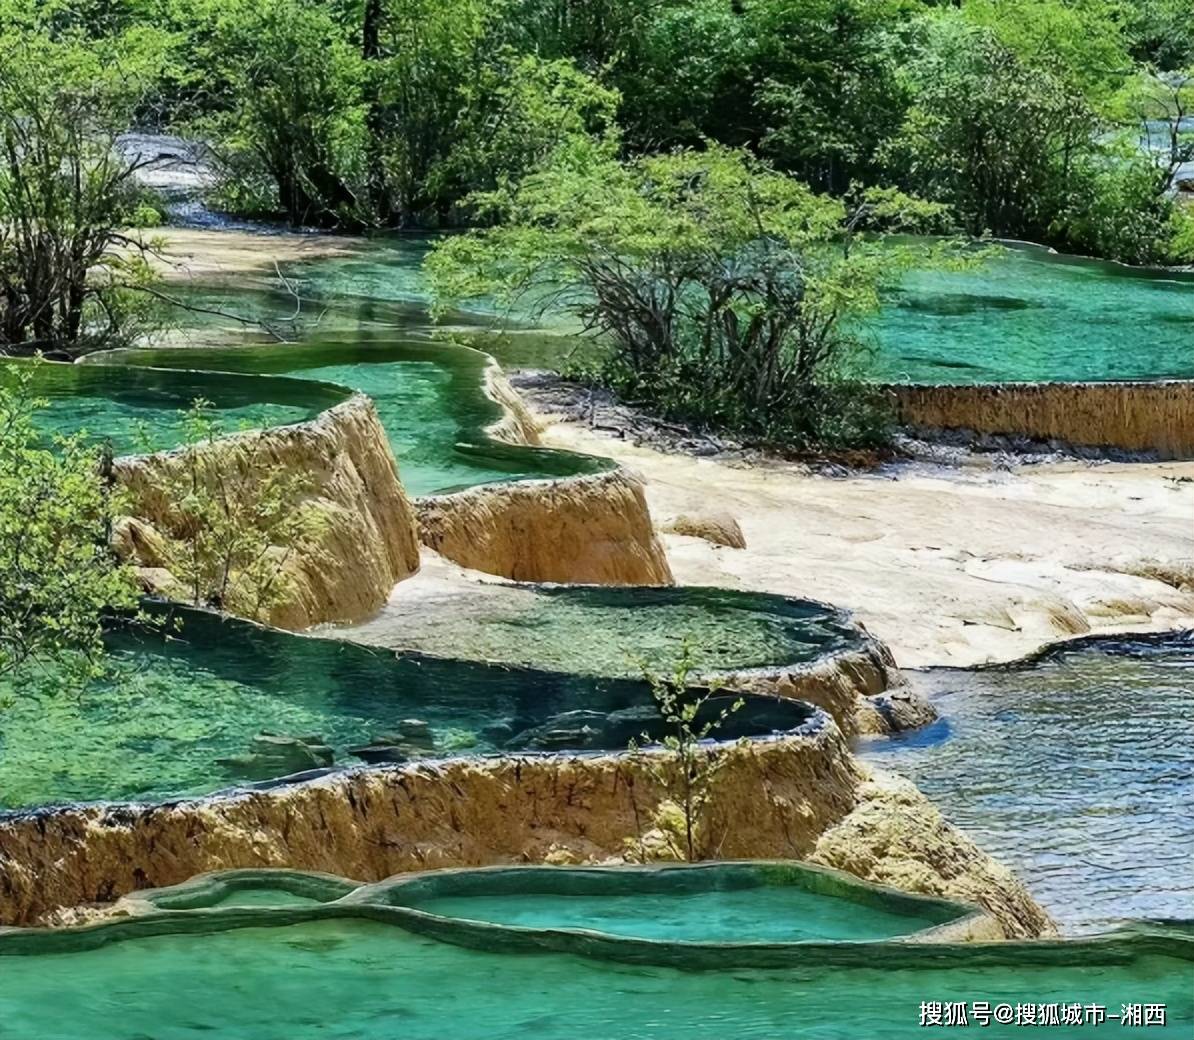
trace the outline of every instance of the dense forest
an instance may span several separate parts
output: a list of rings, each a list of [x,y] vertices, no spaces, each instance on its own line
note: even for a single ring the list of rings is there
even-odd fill
[[[916,263],[965,263],[949,242],[1008,237],[1134,264],[1194,263],[1194,207],[1187,204],[1194,151],[1194,24],[1188,0],[382,0],[0,0],[0,343],[8,353],[77,354],[138,337],[156,294],[143,240],[127,231],[159,220],[157,201],[138,186],[138,159],[113,147],[126,130],[171,131],[199,143],[217,176],[206,202],[226,212],[344,231],[473,229],[438,248],[428,270],[442,302],[483,294],[568,309],[614,349],[598,379],[678,417],[788,441],[867,440],[877,427],[848,382],[853,317],[876,306],[884,286],[911,262],[898,242],[908,232],[948,243]]]
[[[599,139],[622,158],[712,143],[743,148],[818,191],[841,197],[867,186],[891,186],[947,206],[947,223],[967,233],[1026,238],[1079,252],[1141,262],[1189,260],[1194,252],[1191,230],[1172,203],[1171,179],[1189,145],[1175,131],[1190,102],[1194,20],[1184,0],[670,0],[4,0],[0,8],[6,66],[0,104],[17,108],[53,76],[86,78],[113,128],[173,129],[208,141],[225,176],[217,201],[232,211],[282,215],[294,224],[359,228],[458,226],[477,219],[469,196],[516,180],[585,137]]]

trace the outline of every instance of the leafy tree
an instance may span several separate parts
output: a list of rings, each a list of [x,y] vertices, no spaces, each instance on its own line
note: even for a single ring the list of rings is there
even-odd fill
[[[1077,253],[1112,257],[1125,262],[1145,264],[1181,260],[1177,254],[1178,206],[1166,190],[1167,174],[1146,156],[1142,156],[1135,142],[1124,142],[1118,149],[1104,148],[1079,160],[1073,172],[1072,191],[1065,207],[1058,212],[1052,224],[1053,237]]]
[[[317,5],[298,0],[226,0],[193,17],[187,40],[200,41],[210,32],[213,44],[191,43],[215,64],[214,80],[227,86],[193,125],[213,135],[227,175],[217,201],[235,211],[282,212],[291,223],[360,227],[454,223],[460,201],[471,191],[489,188],[534,166],[572,134],[609,133],[618,99],[568,62],[522,54],[506,43],[505,5],[472,0],[418,0],[412,3],[370,0],[360,5]]]
[[[888,165],[910,191],[953,206],[966,231],[1045,240],[1055,213],[1065,205],[1077,159],[1091,151],[1099,123],[1090,106],[1061,79],[1040,66],[1026,64],[989,30],[973,26],[958,17],[945,17],[925,23],[926,36],[922,52],[906,73],[914,100],[900,132],[887,150]]]
[[[707,710],[721,689],[715,682],[700,690],[692,687],[695,669],[691,641],[684,640],[681,655],[670,675],[658,675],[645,661],[639,663],[666,731],[661,741],[646,733],[629,743],[629,751],[665,795],[650,822],[661,835],[668,854],[692,863],[702,858],[711,836],[706,833],[706,812],[716,776],[727,761],[701,744],[715,736],[730,716],[744,707],[741,697],[713,710]],[[646,841],[641,828],[638,837],[639,855],[647,859]],[[660,745],[667,755],[651,754],[650,745]],[[638,820],[640,808],[635,800],[632,807]]]
[[[118,561],[109,548],[109,533],[119,507],[103,477],[103,460],[100,450],[77,437],[49,441],[36,424],[37,412],[46,403],[32,394],[33,370],[11,365],[4,370],[0,394],[0,677],[19,685],[44,669],[59,679],[81,682],[99,673],[103,655],[102,620],[109,611],[135,611],[139,597],[135,572]]]
[[[754,108],[754,77],[751,62],[751,44],[742,17],[729,0],[694,0],[642,6],[641,26],[606,75],[623,96],[619,116],[629,144],[636,152],[695,145],[707,138],[736,147],[757,141],[762,134]]]
[[[116,135],[127,126],[153,75],[144,39],[128,42],[129,52],[121,53],[122,38],[99,46],[69,33],[55,40],[36,28],[12,27],[0,33],[0,48],[7,57],[0,65],[0,349],[9,354],[55,350],[75,355],[132,338],[152,316],[148,297],[138,292],[154,279],[140,246],[121,232],[134,219],[142,198],[133,178],[139,162],[122,158],[113,147]]]
[[[1131,5],[1127,28],[1128,39],[1132,54],[1136,61],[1161,71],[1176,70],[1194,66],[1194,18],[1191,18],[1188,0],[1136,0]]]
[[[280,209],[292,224],[366,224],[362,187],[365,140],[363,87],[364,69],[362,55],[344,39],[342,29],[326,9],[300,0],[231,0],[219,10],[212,32],[221,77],[229,84],[231,108],[213,112],[198,125],[216,135],[226,181],[220,201],[234,210],[268,212]]]
[[[491,5],[479,0],[413,0],[407,3],[377,3],[377,39],[368,71],[373,108],[370,125],[377,139],[375,162],[383,164],[381,174],[393,199],[392,208],[406,224],[446,211],[450,203],[441,190],[443,165],[454,145],[461,110],[482,101],[484,72],[500,45],[501,5]]]
[[[904,0],[673,0],[644,7],[638,30],[609,68],[608,78],[623,94],[621,114],[628,142],[641,151],[698,143],[705,138],[733,146],[749,146],[818,188],[841,192],[872,166],[874,151],[899,123],[905,103],[896,78],[901,32],[910,4]]]
[[[512,0],[506,5],[505,18],[508,23],[508,39],[522,51],[536,54],[548,59],[571,58],[585,71],[596,73],[622,58],[636,47],[646,26],[660,8],[691,6],[691,0],[681,5],[672,0],[648,4],[635,0]]]
[[[902,45],[897,31],[905,4],[902,0],[756,0],[745,7],[747,31],[754,42],[752,64],[758,84],[755,103],[764,120],[761,149],[781,167],[818,188],[840,194],[862,176],[874,180],[875,154],[901,120],[907,102],[896,74]]]
[[[492,80],[484,89],[487,103],[461,111],[455,143],[444,160],[439,180],[456,200],[473,193],[507,187],[527,174],[549,163],[553,157],[574,147],[586,148],[595,136],[611,153],[618,145],[615,118],[619,97],[565,60],[546,61],[530,56],[515,59],[510,55],[510,65],[491,69]]]
[[[907,189],[950,206],[967,232],[1037,240],[1063,248],[1138,263],[1171,261],[1180,218],[1169,190],[1173,172],[1188,154],[1189,138],[1181,133],[1181,77],[1142,76],[1122,85],[1113,105],[1105,96],[1083,94],[1062,58],[1045,54],[1030,62],[1000,40],[996,32],[951,13],[924,21],[919,57],[904,70],[913,101],[898,135],[884,150],[890,173]],[[1155,137],[1154,148],[1140,147]]]
[[[1132,69],[1128,29],[1132,16],[1132,3],[1121,0],[966,0],[962,8],[969,23],[991,29],[996,39],[1027,65],[1049,68],[1072,92],[1080,95],[1098,109],[1117,92]]]
[[[163,564],[185,591],[193,605],[209,607],[257,620],[267,620],[272,610],[287,599],[294,585],[289,568],[296,557],[317,554],[324,526],[321,515],[303,500],[310,489],[310,478],[253,463],[258,435],[247,433],[228,438],[209,402],[199,399],[185,416],[185,441],[163,470],[156,491],[173,507],[161,533],[165,540],[160,549]]]
[[[374,179],[385,184],[393,212],[381,214],[382,222],[455,223],[454,209],[471,191],[488,190],[531,169],[574,136],[610,133],[618,98],[568,62],[519,53],[505,42],[507,7],[478,0],[441,0],[385,5],[380,3],[377,56],[369,65],[374,108],[370,123],[377,136],[374,162],[381,166]]]
[[[846,207],[755,161],[743,152],[712,146],[703,152],[683,151],[621,164],[608,156],[578,154],[485,201],[504,223],[440,243],[427,262],[433,286],[441,303],[488,293],[540,312],[559,307],[574,314],[611,347],[610,361],[601,374],[606,382],[677,417],[797,444],[858,441],[879,436],[863,388],[841,383],[859,346],[848,323],[878,306],[879,288],[909,265],[912,253],[853,234],[866,223],[906,227],[939,211],[892,192],[876,195],[848,219]]]

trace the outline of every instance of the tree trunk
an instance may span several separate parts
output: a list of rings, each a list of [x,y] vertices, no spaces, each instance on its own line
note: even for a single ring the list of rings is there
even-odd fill
[[[367,149],[367,180],[369,200],[375,219],[382,224],[388,223],[392,215],[392,205],[385,172],[383,143],[385,115],[380,99],[377,64],[381,56],[380,33],[384,0],[365,0],[362,28],[362,57],[366,60],[367,76],[367,92],[366,131],[368,136]]]

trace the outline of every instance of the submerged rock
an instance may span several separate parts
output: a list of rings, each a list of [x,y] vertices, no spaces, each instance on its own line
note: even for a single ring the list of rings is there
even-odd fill
[[[331,766],[334,762],[334,752],[319,735],[289,736],[263,732],[252,738],[248,754],[217,759],[217,763],[238,779],[265,780]]]
[[[514,718],[504,718],[485,724],[478,732],[478,736],[483,740],[496,745],[506,744],[513,736],[516,730]]]
[[[608,717],[606,713],[587,709],[578,709],[553,716],[540,725],[522,731],[508,741],[506,749],[548,751],[602,747],[601,740]]]
[[[461,729],[450,729],[441,734],[439,744],[443,751],[448,752],[472,748],[478,744],[478,735],[473,731]]]
[[[397,731],[398,735],[398,741],[433,749],[435,745],[435,740],[429,724],[425,720],[415,719],[404,719],[398,723]]]
[[[369,743],[349,749],[350,753],[371,764],[403,763],[413,759],[424,758],[439,750],[436,737],[427,721],[412,718],[399,721],[394,732],[377,734],[370,738]],[[453,747],[466,746],[449,740],[444,749],[450,751]]]
[[[367,745],[349,748],[349,754],[356,756],[368,764],[399,764],[407,762],[410,756],[402,746],[394,744],[374,741]]]
[[[605,735],[610,748],[626,747],[631,741],[641,742],[645,735],[649,740],[657,740],[663,725],[663,720],[657,707],[653,704],[645,704],[618,710],[607,714],[605,722]]]

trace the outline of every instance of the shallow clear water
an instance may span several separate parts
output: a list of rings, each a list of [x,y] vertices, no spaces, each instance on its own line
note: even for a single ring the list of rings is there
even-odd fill
[[[394,734],[403,720],[418,719],[430,725],[431,746],[407,748],[410,757],[492,753],[566,712],[583,709],[598,715],[651,703],[644,682],[502,668],[467,661],[394,655],[390,651],[260,629],[187,611],[181,631],[164,642],[160,635],[113,635],[113,675],[78,694],[59,690],[52,675],[46,678],[44,695],[25,688],[0,717],[0,807],[9,808],[70,800],[153,799],[206,793],[248,779],[264,779],[217,760],[247,754],[254,736],[262,731],[289,736],[316,736],[333,749],[336,764],[361,764],[349,749]],[[746,733],[800,725],[805,710],[787,701],[784,715],[739,713],[732,722]],[[587,734],[576,747],[623,747],[644,724]]]
[[[356,255],[290,265],[286,273],[304,297],[294,343],[118,352],[109,363],[210,369],[223,372],[287,374],[339,384],[369,394],[376,402],[410,492],[426,494],[497,481],[592,472],[606,463],[562,452],[496,444],[483,433],[502,413],[481,391],[486,359],[447,342],[434,342],[421,263],[429,242],[418,238],[369,242]],[[1137,269],[1052,254],[1038,248],[1008,248],[973,271],[912,273],[861,331],[873,348],[859,370],[865,376],[896,381],[978,383],[1005,380],[1098,380],[1194,376],[1194,275]],[[53,412],[53,423],[63,428],[94,427],[113,438],[117,450],[130,450],[138,423],[148,423],[162,447],[177,440],[177,412],[196,396],[201,376],[193,386],[86,399],[76,391]],[[568,326],[518,329],[475,300],[472,311],[448,314],[438,330],[498,352],[510,364],[558,365],[585,342],[564,334]],[[202,304],[278,322],[295,309],[290,294],[264,289],[259,280],[240,289],[190,289]],[[207,395],[226,411],[231,424],[266,425],[306,417],[283,402],[221,400],[215,383]],[[201,334],[212,318],[187,314],[186,319]]]
[[[213,900],[203,903],[205,907],[213,908],[234,907],[261,907],[272,908],[279,907],[312,906],[319,904],[321,900],[278,888],[253,887],[235,889]]]
[[[694,668],[710,671],[800,664],[855,644],[857,635],[840,614],[819,604],[754,593],[699,587],[640,589],[542,587],[492,584],[469,589],[467,594],[437,600],[433,610],[420,600],[403,609],[401,594],[373,620],[336,631],[350,639],[377,645],[412,648],[431,653],[579,673],[613,676],[641,676],[643,661],[656,671],[667,671],[681,656],[687,639]]]
[[[1105,262],[1057,255],[1035,247],[1009,248],[974,271],[913,273],[869,326],[876,349],[866,369],[883,380],[938,383],[981,383],[997,381],[1156,379],[1194,377],[1194,274],[1129,268]]]
[[[979,383],[996,381],[1146,379],[1194,376],[1194,274],[1139,268],[1057,254],[1033,246],[1009,246],[976,269],[960,272],[922,272],[910,274],[899,291],[892,293],[881,313],[867,322],[864,338],[875,348],[861,370],[874,378],[897,381]],[[336,307],[343,318],[425,328],[427,323],[425,282],[417,266],[428,247],[425,241],[409,239],[396,243],[376,242],[358,256],[294,265],[293,273],[321,305]],[[491,347],[514,364],[551,365],[583,341],[558,338],[568,323],[549,324],[548,335],[527,337],[526,331],[493,339]],[[469,313],[453,313],[446,321],[472,337],[494,314],[484,301],[472,301]]]
[[[569,956],[475,952],[410,935],[380,923],[340,920],[269,929],[244,929],[212,935],[168,936],[121,942],[86,952],[5,957],[0,964],[0,1035],[21,1040],[177,1040],[202,1036],[236,1040],[602,1040],[899,1040],[926,1035],[917,1023],[922,1000],[1104,1004],[1115,1015],[1126,1001],[1167,1004],[1168,1026],[1134,1030],[1117,1026],[1048,1027],[1041,1034],[1066,1040],[1113,1035],[1189,1038],[1194,1027],[1190,962],[1153,955],[1094,965],[1088,956],[1065,966],[965,967],[953,959],[940,969],[809,967],[797,970],[686,971],[615,964]],[[981,1035],[1002,1038],[1023,1036],[1026,1027],[991,1025]]]
[[[876,350],[863,369],[874,378],[899,381],[976,383],[996,381],[1144,379],[1194,376],[1194,274],[1139,268],[1052,253],[1036,246],[1009,246],[979,268],[968,271],[912,273],[867,327]],[[425,326],[426,284],[418,268],[429,242],[417,239],[375,241],[359,255],[295,265],[291,270],[316,301],[362,321]],[[494,348],[512,363],[550,365],[577,346],[577,339],[528,338],[525,333],[493,340]],[[445,321],[471,335],[494,316],[486,301],[471,301],[470,311],[451,314]],[[548,321],[548,333],[568,331],[567,320]]]
[[[90,440],[108,442],[116,454],[173,448],[184,439],[184,414],[200,397],[213,404],[216,418],[225,432],[264,428],[307,420],[342,400],[346,394],[336,388],[289,379],[249,379],[242,376],[87,365],[44,363],[35,370],[31,392],[47,404],[34,415],[37,425],[51,435],[86,434]]]
[[[906,935],[936,925],[936,919],[898,913],[789,886],[777,885],[738,889],[687,892],[585,895],[545,893],[443,896],[412,901],[408,905],[437,915],[536,928],[579,928],[650,939],[728,942],[787,942],[817,939],[876,940]]]
[[[1190,758],[1194,740],[1194,644],[1176,642],[1167,646],[1138,645],[1126,655],[1103,649],[1075,649],[1031,667],[1002,670],[930,673],[924,680],[943,719],[927,730],[862,745],[865,759],[907,776],[952,820],[993,856],[1010,866],[1064,929],[1086,932],[1123,919],[1194,916],[1194,773]]]
[[[374,401],[396,457],[405,489],[416,496],[484,483],[595,472],[609,467],[605,460],[566,452],[503,444],[490,439],[484,430],[503,416],[501,410],[482,390],[488,360],[483,355],[449,344],[361,328],[349,338],[322,337],[309,343],[231,347],[142,350],[118,353],[106,359],[110,363],[146,365],[169,369],[196,368],[244,374],[265,373],[333,383],[369,394]]]

